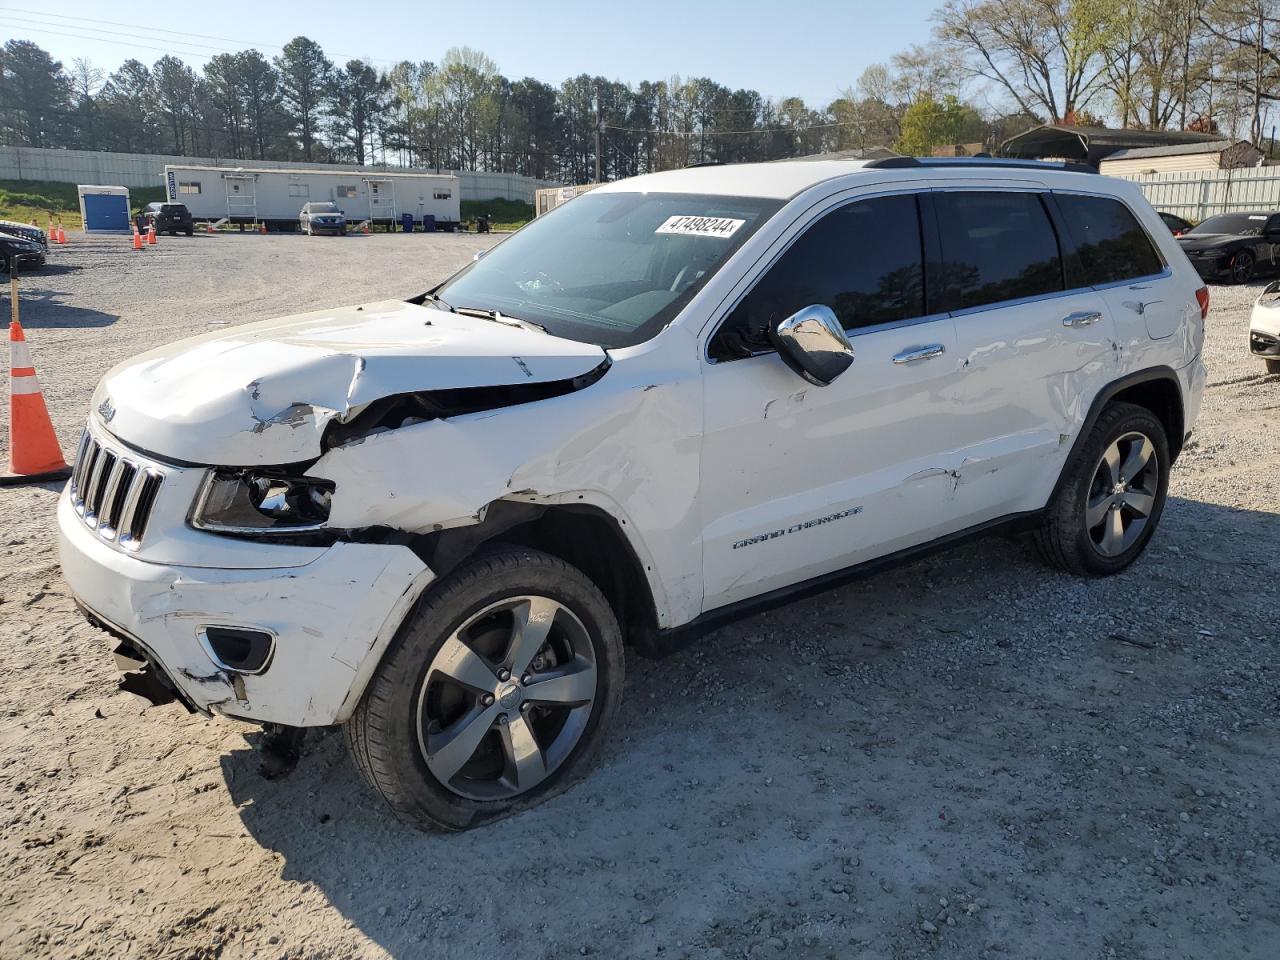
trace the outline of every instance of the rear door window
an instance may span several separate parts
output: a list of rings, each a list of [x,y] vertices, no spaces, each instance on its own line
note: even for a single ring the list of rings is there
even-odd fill
[[[933,195],[942,242],[944,310],[961,310],[1062,291],[1066,288],[1058,237],[1040,195],[1031,192],[941,191]]]
[[[1072,194],[1055,194],[1055,198],[1076,251],[1082,276],[1073,278],[1072,286],[1093,286],[1136,279],[1160,273],[1165,267],[1146,232],[1125,204],[1113,198]]]
[[[773,350],[767,335],[771,325],[810,305],[830,306],[847,330],[919,317],[925,315],[924,266],[919,208],[914,195],[895,195],[858,200],[830,212],[809,227],[771,267],[731,313],[708,348],[712,359],[732,359]]]

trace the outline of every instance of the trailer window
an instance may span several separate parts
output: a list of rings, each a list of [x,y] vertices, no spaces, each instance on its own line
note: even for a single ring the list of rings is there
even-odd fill
[[[355,198],[357,195],[357,188],[353,186],[340,185],[335,188],[335,195],[339,198]]]
[[[434,198],[438,200],[446,200],[451,198],[451,193],[447,192],[436,191],[434,194]]]
[[[179,182],[178,187],[179,194],[201,194],[201,183],[197,181],[189,181],[187,182]]]
[[[305,183],[289,183],[289,195],[292,197],[309,197],[309,185]]]

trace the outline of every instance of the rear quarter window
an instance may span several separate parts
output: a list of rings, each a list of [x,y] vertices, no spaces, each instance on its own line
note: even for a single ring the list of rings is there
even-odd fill
[[[1055,194],[1055,198],[1075,248],[1082,276],[1073,278],[1073,285],[1092,286],[1135,279],[1160,273],[1164,268],[1163,262],[1146,232],[1126,205],[1114,198],[1073,194]]]

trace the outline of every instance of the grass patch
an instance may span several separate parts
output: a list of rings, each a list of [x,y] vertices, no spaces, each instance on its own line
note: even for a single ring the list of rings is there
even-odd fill
[[[460,202],[460,215],[463,221],[473,221],[481,214],[489,215],[492,229],[511,230],[517,229],[533,219],[534,209],[532,204],[521,201],[502,198],[495,198],[487,201],[464,200]]]
[[[34,218],[39,226],[46,227],[50,217],[61,221],[65,229],[80,229],[80,220],[77,185],[68,183],[27,180],[0,180],[0,218],[29,223]],[[165,200],[165,186],[130,188],[130,203],[135,213],[151,202]]]

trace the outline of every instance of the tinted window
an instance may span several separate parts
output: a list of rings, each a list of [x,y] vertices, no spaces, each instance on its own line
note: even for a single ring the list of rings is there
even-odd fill
[[[1073,285],[1097,285],[1148,276],[1161,272],[1163,266],[1146,233],[1126,206],[1113,198],[1059,194],[1057,201],[1069,232],[1074,242],[1083,274],[1082,278],[1073,278]]]
[[[767,334],[771,325],[805,307],[820,304],[832,308],[847,330],[921,316],[925,313],[921,232],[917,204],[914,196],[893,196],[858,201],[831,212],[807,229],[756,284],[722,326],[709,351],[714,359],[729,359],[771,349]]]
[[[1030,192],[966,192],[935,193],[935,202],[942,241],[944,265],[944,309],[957,310],[1064,290],[1064,280],[1057,236],[1039,195]]]

